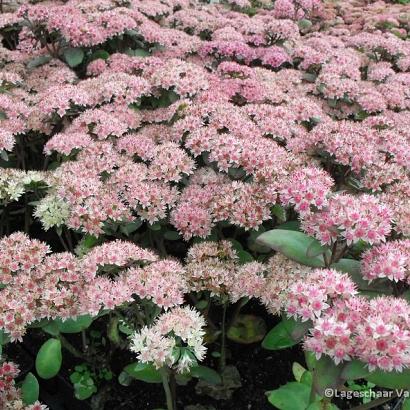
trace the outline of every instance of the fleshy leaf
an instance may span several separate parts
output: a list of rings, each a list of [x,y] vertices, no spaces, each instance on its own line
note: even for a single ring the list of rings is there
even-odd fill
[[[140,362],[136,362],[126,366],[124,369],[125,372],[135,379],[143,381],[149,383],[161,383],[162,379],[160,372],[153,365],[145,363]]]
[[[257,239],[258,243],[269,247],[274,250],[281,253],[290,259],[307,266],[316,267],[323,267],[324,265],[323,256],[317,256],[321,253],[325,252],[326,248],[322,247],[319,241],[301,232],[282,229],[274,229],[261,234]],[[314,256],[309,256],[309,254],[316,255]]]
[[[22,399],[24,404],[29,405],[30,405],[37,401],[39,396],[39,384],[37,379],[30,371],[26,376],[22,383],[21,387]]]
[[[41,378],[45,379],[49,379],[57,375],[61,367],[62,361],[62,357],[61,344],[60,340],[52,338],[46,341],[41,347],[37,354],[35,364],[36,369],[37,373]]]

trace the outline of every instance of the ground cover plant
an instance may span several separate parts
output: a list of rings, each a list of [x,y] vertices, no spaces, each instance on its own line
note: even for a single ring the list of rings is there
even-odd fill
[[[409,408],[410,368],[410,6],[407,1],[320,0],[84,0],[50,1],[0,2],[0,410],[88,409],[285,410]]]

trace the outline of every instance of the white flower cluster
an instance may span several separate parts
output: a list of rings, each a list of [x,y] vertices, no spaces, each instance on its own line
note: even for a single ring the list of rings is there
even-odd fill
[[[0,202],[5,203],[14,201],[18,201],[21,196],[25,193],[27,186],[33,183],[37,183],[45,180],[45,176],[41,172],[33,171],[25,171],[17,169],[5,168],[0,168]]]
[[[59,227],[65,224],[70,216],[70,208],[69,204],[55,195],[48,195],[41,200],[40,200],[36,207],[34,214],[34,216],[40,219],[45,230],[47,230],[53,227]]]
[[[152,327],[145,327],[139,332],[135,332],[131,337],[131,341],[130,350],[138,354],[138,359],[144,363],[152,363],[157,369],[165,366],[172,367],[179,373],[187,372],[191,367],[196,365],[197,361],[202,361],[205,355],[206,349],[203,343],[205,321],[198,311],[189,307],[177,307],[161,315]]]

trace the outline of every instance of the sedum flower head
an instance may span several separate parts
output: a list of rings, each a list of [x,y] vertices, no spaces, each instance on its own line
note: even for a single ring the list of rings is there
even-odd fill
[[[166,367],[175,368],[177,372],[182,373],[187,371],[199,361],[203,360],[205,355],[206,349],[203,343],[205,321],[201,315],[196,310],[189,307],[178,307],[160,315],[154,324],[150,327],[146,326],[139,331],[134,333],[131,337],[130,350],[137,354],[138,359],[144,363],[152,363],[157,368]]]
[[[35,209],[34,216],[40,220],[45,230],[48,230],[53,227],[60,227],[66,224],[69,218],[70,214],[70,205],[65,201],[55,195],[48,195],[41,200],[40,200]]]

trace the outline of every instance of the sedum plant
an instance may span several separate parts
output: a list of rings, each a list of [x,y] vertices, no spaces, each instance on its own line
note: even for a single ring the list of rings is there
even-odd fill
[[[268,402],[280,409],[337,408],[325,394],[327,389],[371,388],[404,389],[409,387],[410,182],[409,177],[410,139],[410,60],[408,11],[404,3],[342,1],[254,0],[205,1],[197,0],[70,0],[66,1],[20,1],[18,5],[0,4],[0,341],[0,407],[7,409],[44,410],[47,405],[39,403],[43,381],[70,374],[74,396],[98,410],[105,406],[110,388],[116,383],[131,389],[143,388],[134,380],[163,385],[167,410],[175,410],[185,404],[177,396],[177,386],[197,382],[197,391],[227,399],[242,382],[229,351],[230,343],[261,343],[265,349],[280,350],[296,345],[306,353],[306,366],[293,365],[295,380],[267,393]],[[9,343],[34,345],[35,365],[19,374]],[[268,333],[263,319],[243,310],[253,304],[261,304],[278,322]],[[127,359],[118,372],[116,360],[119,354]],[[42,343],[31,343],[36,335]]]

